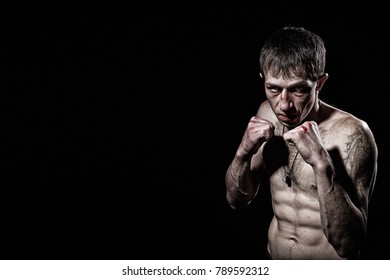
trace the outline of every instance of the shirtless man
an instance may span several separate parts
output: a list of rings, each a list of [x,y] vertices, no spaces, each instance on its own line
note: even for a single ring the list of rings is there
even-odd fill
[[[329,75],[325,71],[325,49],[323,40],[317,35],[301,27],[286,26],[275,32],[264,45],[260,54],[260,76],[263,80],[267,100],[260,105],[256,115],[250,119],[240,144],[226,173],[226,198],[233,210],[248,205],[256,195],[261,195],[263,187],[269,186],[272,199],[273,217],[269,227],[267,250],[271,259],[354,259],[359,258],[360,249],[366,234],[369,202],[376,179],[378,151],[374,137],[366,122],[319,99],[319,93]]]

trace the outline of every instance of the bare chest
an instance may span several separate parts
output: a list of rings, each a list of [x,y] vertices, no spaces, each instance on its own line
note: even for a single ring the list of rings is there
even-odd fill
[[[297,202],[301,201],[303,205],[308,202],[311,203],[317,203],[318,199],[317,186],[315,176],[312,167],[304,161],[298,153],[292,153],[292,155],[288,156],[286,163],[275,169],[269,178],[271,190],[274,195],[274,199],[278,199],[280,197],[287,196],[291,198],[291,196],[296,197]]]

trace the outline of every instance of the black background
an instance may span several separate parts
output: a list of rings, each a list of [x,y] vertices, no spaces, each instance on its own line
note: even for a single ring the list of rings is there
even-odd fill
[[[276,29],[286,24],[302,25],[323,36],[328,52],[327,70],[329,78],[321,94],[322,99],[367,121],[376,136],[379,152],[379,167],[376,188],[370,203],[368,237],[362,255],[363,259],[387,259],[388,243],[385,235],[389,220],[388,193],[384,179],[388,166],[388,153],[384,135],[388,125],[387,108],[389,67],[388,32],[384,29],[388,11],[378,6],[356,6],[343,10],[322,3],[317,7],[272,1],[272,3],[247,6],[207,4],[203,5],[187,4],[176,5],[148,3],[122,7],[98,6],[71,6],[19,7],[1,10],[1,135],[0,156],[1,172],[0,203],[0,259],[263,259],[270,207],[267,197],[255,200],[248,208],[238,211],[230,209],[225,200],[224,172],[233,157],[247,123],[264,97],[261,81],[258,76],[258,55],[264,40]]]

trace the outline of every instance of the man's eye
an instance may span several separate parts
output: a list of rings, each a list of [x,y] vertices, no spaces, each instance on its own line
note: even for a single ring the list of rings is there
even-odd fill
[[[272,92],[272,93],[276,93],[280,92],[280,89],[276,87],[268,87],[268,90]]]
[[[300,93],[308,93],[312,90],[308,87],[297,87],[293,89],[293,92]]]

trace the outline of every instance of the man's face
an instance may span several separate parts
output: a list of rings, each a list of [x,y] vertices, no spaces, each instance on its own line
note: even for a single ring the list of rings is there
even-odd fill
[[[268,73],[264,76],[264,83],[266,96],[271,106],[273,111],[280,122],[285,126],[290,127],[294,127],[300,124],[307,116],[310,112],[318,98],[318,92],[316,89],[317,85],[317,81],[306,80],[297,77],[289,78],[284,78],[280,75],[279,77],[275,77]]]

